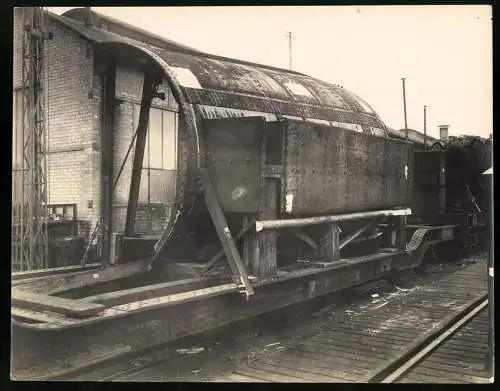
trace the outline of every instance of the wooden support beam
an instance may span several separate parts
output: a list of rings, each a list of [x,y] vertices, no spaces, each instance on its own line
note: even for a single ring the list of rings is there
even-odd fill
[[[255,235],[252,233],[243,237],[243,263],[246,270],[250,272],[250,266],[252,262]],[[252,219],[251,225],[249,216],[243,216],[243,226],[246,227],[251,228],[254,223],[256,219]]]
[[[13,290],[11,300],[13,305],[33,310],[49,311],[71,316],[87,316],[96,315],[105,309],[104,305],[75,300],[68,299],[46,295],[35,294]]]
[[[134,302],[167,295],[174,294],[205,288],[208,286],[208,282],[199,278],[192,278],[175,281],[164,283],[151,285],[135,288],[112,292],[91,296],[81,299],[82,301],[102,304],[108,307]]]
[[[243,223],[243,227],[238,234],[234,236],[234,241],[237,242],[242,238],[250,237],[246,235],[255,223],[256,219],[254,218],[250,219],[246,218]],[[225,252],[223,247],[216,255],[212,257],[210,261],[200,270],[200,275],[202,275],[208,271],[213,265],[223,257]],[[247,271],[248,269],[248,265],[245,265]]]
[[[268,277],[274,275],[277,269],[277,233],[274,231],[255,232],[253,264],[251,266],[252,273],[258,277]],[[279,180],[272,178],[265,178],[264,176],[263,180],[261,196],[261,210],[259,214],[259,219],[276,219],[278,211],[278,186]]]
[[[127,211],[124,235],[128,236],[133,233],[140,187],[141,177],[147,134],[151,104],[155,93],[156,86],[158,83],[158,76],[152,71],[146,71],[143,87],[143,91],[138,126],[136,131],[137,135],[135,151],[133,161],[132,173]]]
[[[411,209],[392,209],[390,210],[383,210],[364,212],[349,213],[340,215],[321,216],[304,218],[288,219],[276,220],[278,219],[268,220],[260,220],[256,222],[256,231],[279,229],[300,227],[323,224],[365,219],[372,218],[394,216],[406,216],[411,214]]]
[[[345,238],[340,241],[339,248],[340,250],[346,246],[368,229],[375,224],[373,223],[369,223],[364,226],[358,230],[352,233]]]
[[[340,230],[338,224],[328,224],[325,228],[324,234],[322,236],[320,240],[320,254],[321,258],[328,262],[336,262],[340,260]]]
[[[406,224],[406,216],[399,216],[397,217],[392,217],[388,219],[388,223],[385,232],[386,237],[385,242],[386,247],[392,247],[397,248],[403,250],[406,248],[407,239]]]
[[[204,192],[206,204],[220,240],[234,277],[244,285],[247,296],[251,295],[255,292],[248,279],[248,276],[235,243],[229,228],[222,209],[219,203],[208,173],[205,168],[200,168],[200,174],[204,187]]]
[[[48,315],[42,312],[34,311],[20,308],[13,307],[11,310],[11,316],[19,319],[23,321],[33,322],[38,323],[48,323],[64,325],[64,322],[58,322],[58,319],[53,315]]]
[[[113,145],[114,123],[114,104],[116,76],[116,64],[112,61],[108,61],[102,79],[103,102],[102,111],[101,151],[101,190],[102,194],[101,203],[102,237],[103,241],[102,250],[102,265],[107,266],[110,261],[110,252],[111,236],[113,228],[112,225],[112,209],[113,187]]]
[[[300,239],[311,247],[312,249],[317,250],[319,247],[317,243],[308,235],[301,229],[299,228],[296,228],[292,229],[287,229],[288,232]]]
[[[146,259],[140,261],[99,269],[101,270],[92,270],[75,273],[71,273],[42,278],[38,278],[24,284],[16,286],[17,289],[34,293],[47,294],[51,295],[58,294],[72,290],[111,281],[114,281],[142,274],[150,271],[150,259]]]
[[[80,272],[93,269],[98,269],[101,265],[98,263],[95,263],[82,266],[79,265],[75,266],[68,266],[53,268],[34,270],[22,272],[15,272],[11,274],[11,280],[13,286],[15,282],[25,281],[29,279],[41,278],[53,276],[62,274]]]

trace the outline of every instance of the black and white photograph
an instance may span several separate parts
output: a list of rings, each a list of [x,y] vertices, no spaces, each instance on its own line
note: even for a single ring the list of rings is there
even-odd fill
[[[10,381],[289,383],[436,383],[469,384],[494,383],[493,46],[492,5],[201,6],[13,7],[13,40],[10,371]]]

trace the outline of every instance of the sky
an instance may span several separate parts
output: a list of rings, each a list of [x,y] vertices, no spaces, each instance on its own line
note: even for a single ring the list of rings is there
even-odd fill
[[[406,78],[406,92],[408,127],[423,131],[423,105],[427,106],[427,134],[439,137],[438,125],[450,124],[449,135],[467,134],[488,137],[492,130],[493,103],[492,95],[492,11],[489,5],[433,5],[428,6],[399,6],[235,7],[93,7],[94,11],[123,21],[164,37],[209,53],[284,68],[289,67],[289,53],[288,32],[292,32],[292,69],[329,82],[342,85],[368,102],[388,126],[398,129],[404,128],[404,116],[401,78]],[[71,8],[51,7],[49,11],[61,14]]]

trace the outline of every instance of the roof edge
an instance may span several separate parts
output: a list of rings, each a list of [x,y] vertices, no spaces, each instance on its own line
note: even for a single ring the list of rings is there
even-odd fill
[[[172,50],[172,46],[175,46],[177,51],[182,53],[191,54],[204,57],[211,59],[223,61],[228,61],[244,65],[277,71],[290,73],[298,75],[309,76],[297,71],[252,62],[208,53],[197,49],[192,48],[169,39],[160,36],[138,27],[111,17],[98,13],[92,10],[92,14],[96,17],[105,22],[114,24],[151,39],[148,41],[159,41],[163,43],[163,46],[170,46],[168,47],[163,47],[153,42],[144,42],[157,47],[167,50]],[[64,18],[66,18],[81,22],[79,17],[82,12],[84,12],[84,8],[77,7],[57,16]],[[131,37],[127,38],[136,39]]]

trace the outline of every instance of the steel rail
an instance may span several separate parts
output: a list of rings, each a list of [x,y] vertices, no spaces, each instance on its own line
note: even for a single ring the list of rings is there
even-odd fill
[[[466,304],[464,309],[449,316],[444,319],[434,328],[420,337],[398,356],[392,360],[384,364],[368,376],[365,382],[372,383],[393,383],[402,377],[444,343],[483,310],[488,306],[488,296],[486,293]]]

